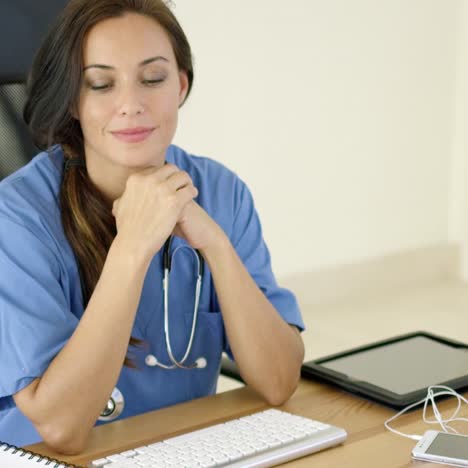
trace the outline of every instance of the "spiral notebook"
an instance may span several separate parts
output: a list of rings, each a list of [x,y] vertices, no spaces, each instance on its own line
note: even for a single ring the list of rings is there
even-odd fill
[[[38,454],[18,448],[2,442],[0,442],[0,468],[29,468],[36,467],[59,468],[80,468],[79,466],[70,464],[54,459],[48,458]]]

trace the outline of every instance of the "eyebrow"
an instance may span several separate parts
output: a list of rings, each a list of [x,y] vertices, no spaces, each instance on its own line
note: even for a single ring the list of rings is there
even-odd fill
[[[168,59],[162,56],[156,56],[144,60],[137,65],[141,67],[153,62],[158,61],[164,61],[168,63],[170,63]],[[116,68],[109,65],[99,64],[94,64],[87,66],[82,70],[85,71],[90,68],[96,68],[108,70],[113,70]]]

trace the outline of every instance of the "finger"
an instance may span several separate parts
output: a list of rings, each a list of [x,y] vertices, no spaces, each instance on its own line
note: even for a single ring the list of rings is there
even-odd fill
[[[156,178],[159,180],[165,180],[175,173],[181,170],[175,165],[170,163],[166,163],[163,167],[159,168],[154,167],[154,166],[146,168],[138,172],[137,174],[151,176]]]
[[[176,193],[177,198],[179,202],[180,206],[184,206],[198,195],[198,191],[197,188],[192,185],[189,185],[178,190]]]
[[[193,184],[192,180],[188,173],[184,171],[179,171],[172,174],[166,181],[168,185],[172,191],[177,191],[183,188]]]

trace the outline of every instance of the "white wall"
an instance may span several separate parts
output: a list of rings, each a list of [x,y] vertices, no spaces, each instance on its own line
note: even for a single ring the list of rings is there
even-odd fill
[[[194,51],[196,76],[193,93],[182,112],[175,142],[193,153],[214,157],[236,171],[249,185],[255,197],[278,276],[357,261],[406,249],[444,243],[457,236],[461,198],[453,169],[459,160],[460,140],[455,134],[456,119],[457,34],[458,0],[235,0],[175,0],[174,11],[186,32]]]
[[[468,89],[465,82],[468,76],[468,2],[465,0],[460,2],[457,29],[458,34],[457,49],[456,100],[456,116],[454,132],[450,201],[449,236],[450,240],[461,245],[461,277],[468,282],[468,195],[467,191],[468,183],[468,164],[466,164],[467,154],[468,108]]]

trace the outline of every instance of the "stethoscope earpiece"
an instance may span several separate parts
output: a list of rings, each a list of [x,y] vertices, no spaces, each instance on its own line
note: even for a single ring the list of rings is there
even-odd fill
[[[150,354],[146,356],[145,360],[145,364],[150,367],[153,367],[157,366],[158,362],[157,358],[154,355]]]
[[[196,367],[201,369],[206,367],[207,366],[207,362],[205,358],[204,357],[200,357],[195,361]]]
[[[159,362],[155,356],[149,353],[145,358],[145,364],[149,367],[157,367],[155,366],[161,367],[165,369],[174,369],[179,366],[174,365],[170,366],[165,365]],[[206,368],[207,364],[207,360],[203,357],[199,357],[191,367],[185,366],[181,368],[190,369],[198,368],[201,369]]]

